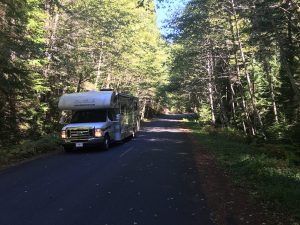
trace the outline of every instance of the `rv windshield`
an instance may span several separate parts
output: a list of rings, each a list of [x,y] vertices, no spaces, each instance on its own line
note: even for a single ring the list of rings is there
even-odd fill
[[[106,122],[107,114],[107,110],[102,109],[98,109],[96,110],[85,110],[75,111],[72,117],[71,123],[81,123],[98,122]]]

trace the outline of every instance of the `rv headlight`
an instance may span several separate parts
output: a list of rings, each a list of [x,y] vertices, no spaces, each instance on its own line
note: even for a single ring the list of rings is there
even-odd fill
[[[67,131],[63,130],[61,132],[61,137],[62,139],[66,139],[67,137],[66,132]]]
[[[98,128],[97,129],[96,127],[94,136],[97,137],[102,137],[103,135],[102,134],[102,130]]]

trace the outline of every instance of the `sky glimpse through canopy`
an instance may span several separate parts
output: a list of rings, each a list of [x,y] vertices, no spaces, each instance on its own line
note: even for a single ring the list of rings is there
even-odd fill
[[[161,34],[164,36],[168,35],[171,31],[172,30],[168,28],[168,20],[172,19],[174,16],[180,14],[181,11],[185,9],[184,8],[189,1],[190,0],[161,0],[163,1],[156,0],[157,21],[157,25],[160,29]]]

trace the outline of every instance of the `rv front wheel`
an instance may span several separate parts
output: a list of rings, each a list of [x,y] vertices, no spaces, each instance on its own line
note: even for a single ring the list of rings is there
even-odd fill
[[[72,152],[73,150],[73,148],[64,146],[65,147],[63,147],[65,152]]]

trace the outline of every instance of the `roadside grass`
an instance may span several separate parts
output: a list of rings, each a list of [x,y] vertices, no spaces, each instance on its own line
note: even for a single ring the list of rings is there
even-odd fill
[[[271,208],[275,208],[290,212],[297,220],[300,220],[300,176],[299,157],[295,153],[299,150],[294,146],[289,146],[283,145],[255,143],[247,144],[247,139],[241,134],[229,129],[219,129],[208,127],[201,127],[198,123],[187,122],[188,126],[193,130],[193,132],[206,147],[213,153],[216,158],[218,163],[229,173],[236,184],[248,190],[252,196],[258,199]]]
[[[47,135],[39,139],[34,141],[32,140],[25,140],[21,141],[21,143],[17,145],[12,145],[3,147],[3,145],[0,149],[0,168],[3,168],[13,164],[33,157],[44,153],[56,151],[60,149],[60,145],[61,141],[58,135]]]

